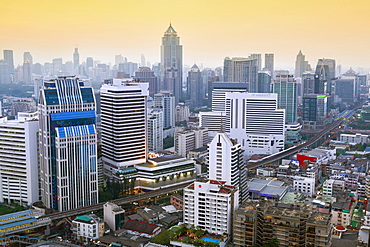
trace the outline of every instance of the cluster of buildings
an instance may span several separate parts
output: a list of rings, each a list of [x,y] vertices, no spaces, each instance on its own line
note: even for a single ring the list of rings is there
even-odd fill
[[[301,142],[300,133],[302,128],[322,128],[338,115],[338,111],[328,111],[332,105],[340,104],[343,109],[358,100],[368,87],[366,78],[351,70],[336,78],[335,59],[319,59],[316,70],[312,70],[301,51],[297,56],[295,76],[284,71],[274,71],[274,54],[265,54],[265,65],[262,69],[262,54],[252,54],[247,58],[225,58],[223,70],[200,69],[195,63],[189,70],[184,91],[183,85],[182,45],[175,29],[170,25],[162,37],[161,63],[150,68],[146,65],[144,56],[140,67],[119,55],[114,66],[93,62],[92,57],[80,64],[78,49],[74,53],[72,62],[62,63],[62,59],[54,59],[53,63],[33,64],[31,54],[25,52],[25,62],[22,67],[14,68],[12,51],[4,50],[4,60],[0,60],[0,83],[23,82],[30,83],[34,80],[38,100],[37,113],[35,102],[7,97],[0,106],[0,111],[5,117],[0,119],[0,202],[17,203],[27,207],[40,199],[47,208],[66,211],[99,203],[99,189],[107,180],[122,183],[122,193],[158,190],[175,185],[184,184],[183,196],[175,196],[170,201],[178,208],[174,211],[157,207],[145,208],[126,218],[122,209],[109,203],[104,205],[104,221],[94,214],[79,216],[73,221],[73,233],[82,239],[99,239],[104,241],[105,222],[116,234],[130,234],[148,238],[160,234],[161,228],[158,223],[169,226],[181,221],[189,227],[194,226],[210,234],[204,241],[214,238],[221,239],[220,246],[231,240],[238,246],[257,246],[277,240],[282,245],[315,246],[330,246],[333,239],[340,239],[344,233],[343,228],[360,226],[367,208],[367,199],[369,192],[368,159],[355,159],[353,155],[337,156],[336,149],[317,148],[297,154],[294,160],[283,160],[281,165],[245,170],[245,162],[283,151],[287,145],[297,145]],[[339,141],[343,143],[368,143],[368,135],[342,134]],[[172,136],[175,144],[171,151],[164,151],[163,140]],[[102,82],[100,91],[95,93],[88,80]],[[201,111],[206,103],[212,111]],[[178,239],[172,245],[181,246],[182,240]],[[175,126],[180,122],[185,122],[185,126]],[[79,78],[65,75],[78,74]],[[196,115],[189,110],[199,111]]]

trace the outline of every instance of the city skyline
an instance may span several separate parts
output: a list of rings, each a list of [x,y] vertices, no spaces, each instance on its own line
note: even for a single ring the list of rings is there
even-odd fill
[[[279,1],[268,0],[263,2],[251,1],[200,1],[172,2],[167,0],[153,1],[146,1],[144,5],[130,0],[120,1],[110,0],[103,3],[82,1],[58,1],[48,2],[39,0],[30,2],[24,1],[8,2],[2,6],[0,31],[5,34],[0,42],[0,48],[14,50],[14,65],[22,64],[22,53],[28,51],[34,56],[34,63],[50,62],[54,58],[62,57],[64,61],[73,61],[73,52],[77,43],[80,54],[80,61],[85,61],[89,56],[104,63],[114,62],[114,55],[121,54],[130,61],[139,62],[142,53],[150,63],[160,62],[160,47],[161,39],[170,22],[178,33],[184,48],[184,64],[191,65],[195,63],[207,67],[222,66],[224,57],[246,57],[253,53],[275,53],[275,69],[288,69],[293,72],[295,59],[300,49],[305,54],[308,62],[314,66],[319,58],[328,58],[335,59],[338,65],[342,65],[342,73],[348,68],[369,67],[366,50],[370,37],[366,32],[365,25],[370,21],[366,11],[367,1],[303,1],[296,2],[291,0]]]

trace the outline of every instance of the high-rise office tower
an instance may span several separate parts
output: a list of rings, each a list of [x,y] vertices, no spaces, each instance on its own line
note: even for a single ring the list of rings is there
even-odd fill
[[[39,200],[38,162],[37,135],[39,123],[38,122],[38,112],[31,112],[23,113],[19,112],[17,120],[8,120],[7,117],[3,118],[0,118],[0,202],[17,203],[23,206],[29,206],[30,204]]]
[[[159,93],[154,95],[154,107],[159,108],[163,110],[163,128],[174,127],[175,125],[175,98],[172,93],[171,93],[167,91],[162,91]]]
[[[315,90],[315,73],[311,71],[307,71],[307,72],[302,73],[303,95],[308,94],[314,94]]]
[[[14,65],[13,54],[13,50],[5,50],[3,51],[4,57],[4,59],[8,66],[9,73],[12,74],[14,73]]]
[[[92,87],[85,87],[83,82],[73,77],[58,77],[60,78],[44,82],[44,87],[40,90],[39,107],[39,151],[41,195],[43,203],[49,208],[53,208],[60,211],[70,210],[98,203],[98,182],[97,159],[97,136],[95,122],[96,118],[94,93]]]
[[[211,99],[212,111],[220,111],[225,112],[226,108],[225,107],[225,103],[226,93],[229,92],[247,92],[248,90],[248,85],[244,83],[235,83],[227,82],[229,83],[223,82],[213,82],[210,89],[211,91]]]
[[[262,58],[261,54],[249,54],[251,55],[247,58],[253,59],[256,59],[257,61],[257,71],[263,70],[262,69]]]
[[[148,151],[156,153],[163,150],[163,111],[160,109],[155,109],[155,108],[149,113],[148,118]]]
[[[120,53],[119,55],[115,55],[115,64],[118,68],[118,66],[120,63],[124,63],[125,62],[124,58]]]
[[[296,58],[295,67],[295,77],[302,77],[302,74],[308,69],[309,65],[308,66],[308,61],[305,61],[305,55],[302,54],[301,50],[300,50]]]
[[[87,57],[86,60],[86,67],[87,71],[89,68],[93,68],[94,64],[94,61],[92,57]]]
[[[137,79],[142,82],[148,82],[149,84],[149,94],[152,98],[158,91],[158,80],[157,76],[155,76],[153,71],[148,67],[139,67],[139,68],[135,73],[134,79]]]
[[[288,123],[293,123],[297,122],[297,105],[298,105],[297,101],[298,95],[297,88],[298,86],[295,80],[293,75],[279,74],[281,75],[276,75],[276,80],[272,84],[272,92],[278,94],[278,108],[285,109],[285,121]]]
[[[285,109],[277,109],[277,94],[242,93],[236,92],[226,93],[226,127],[225,132],[229,133],[230,137],[242,145],[245,157],[249,157],[255,154],[273,154],[282,151],[284,148],[285,132]]]
[[[316,67],[315,74],[315,94],[326,94],[331,95],[333,90],[332,85],[332,81],[335,80],[335,60],[331,59],[319,59]]]
[[[265,55],[265,66],[264,70],[270,71],[270,74],[273,79],[274,77],[274,54],[270,53],[266,54]]]
[[[259,71],[258,74],[258,83],[257,92],[260,93],[271,93],[271,76],[269,71]]]
[[[122,72],[122,71],[127,73],[128,74],[130,75],[128,76],[134,76],[135,71],[139,70],[138,69],[138,65],[137,63],[129,62],[123,62],[125,63],[120,63],[118,66],[118,71]]]
[[[144,83],[131,81],[127,79],[114,79],[108,84],[104,84],[100,90],[102,138],[102,159],[104,163],[105,175],[110,176],[116,173],[119,169],[138,164],[147,162],[148,147],[147,138],[147,98],[149,91],[149,83]]]
[[[224,82],[237,82],[248,83],[248,92],[257,92],[258,70],[258,59],[242,58],[239,57],[233,58],[226,57],[224,60]]]
[[[147,66],[146,61],[144,54],[141,54],[141,67],[146,67]]]
[[[79,66],[80,65],[79,58],[78,48],[75,48],[73,55],[73,67],[76,72],[77,72],[77,69]]]
[[[197,107],[202,105],[203,98],[205,97],[203,87],[201,73],[197,65],[195,64],[194,64],[188,73],[187,84],[187,93],[190,101],[193,107]]]
[[[303,96],[303,114],[302,118],[304,122],[304,124],[308,127],[313,127],[315,128],[319,126],[324,126],[327,114],[327,96],[325,95],[309,94]]]
[[[11,82],[11,76],[10,78],[9,67],[5,60],[0,59],[0,83],[2,84],[6,84]]]
[[[30,52],[24,52],[23,56],[23,60],[24,62],[28,61],[32,66],[33,62],[33,58]]]
[[[32,81],[32,76],[31,69],[32,65],[27,59],[23,64],[23,68],[22,66],[23,72],[23,82],[27,83],[31,83]]]
[[[182,45],[180,45],[180,38],[171,24],[165,32],[162,38],[161,52],[160,85],[160,90],[171,91],[175,97],[175,103],[177,104],[182,97],[182,67],[183,54]]]
[[[56,58],[52,60],[52,75],[58,75],[58,73],[62,71],[63,67],[63,65],[62,58]]]
[[[354,103],[355,99],[355,79],[348,78],[346,79],[339,79],[335,81],[335,95],[339,98],[340,102],[351,104]]]
[[[243,160],[243,152],[241,145],[234,140],[229,137],[226,133],[222,132],[217,134],[209,144],[208,146],[209,156],[208,155],[209,163],[209,175],[209,179],[213,180],[226,181],[226,185],[230,185],[235,187],[239,189],[239,204],[243,203],[248,197],[247,190],[247,178]]]

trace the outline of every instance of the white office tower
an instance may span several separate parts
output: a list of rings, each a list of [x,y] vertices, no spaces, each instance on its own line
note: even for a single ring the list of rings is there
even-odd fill
[[[232,138],[242,145],[243,150],[245,150],[244,155],[246,159],[255,154],[273,154],[282,151],[284,148],[285,130],[285,109],[277,109],[277,94],[251,93],[226,93],[226,114],[227,118],[226,125],[226,130]]]
[[[0,118],[0,203],[17,203],[23,206],[27,206],[34,202],[39,200],[38,162],[37,135],[39,123],[38,122],[38,112],[27,113],[19,112],[17,120],[8,120],[6,116],[5,118]]]
[[[149,94],[149,83],[134,82],[129,79],[113,79],[110,84],[106,84],[101,87],[101,114],[102,136],[102,159],[104,163],[104,171],[107,176],[111,176],[111,174],[115,174],[119,169],[138,164],[145,163],[147,159],[148,150],[147,135],[147,98]]]
[[[148,116],[148,148],[149,152],[153,152],[156,153],[163,150],[163,111],[158,109],[155,109],[151,110]]]
[[[221,235],[225,233],[229,234],[232,233],[233,212],[238,208],[239,195],[239,191],[235,188],[233,186],[225,185],[225,181],[220,181],[210,180],[206,182],[195,182],[184,189],[184,207],[183,216],[184,223],[190,226],[200,227],[201,229],[206,230],[210,233],[218,234]]]
[[[208,146],[209,156],[209,179],[213,180],[226,181],[226,185],[230,185],[235,187],[239,189],[239,204],[242,204],[247,198],[247,182],[246,171],[245,166],[243,160],[243,151],[241,145],[234,140],[229,137],[226,133],[218,133]]]
[[[60,77],[60,78],[44,82],[44,85],[40,92],[39,105],[39,148],[40,178],[41,194],[42,200],[46,207],[53,208],[60,211],[65,211],[87,206],[98,203],[98,182],[97,159],[97,136],[95,124],[96,120],[95,101],[93,90],[91,87],[85,87],[83,82],[74,77]]]
[[[172,93],[171,93],[167,91],[162,91],[159,93],[154,95],[154,106],[155,108],[159,108],[163,110],[163,128],[174,127],[175,125],[175,98]]]
[[[224,87],[220,86],[218,87],[214,87],[212,91],[212,111],[223,111],[223,113],[226,109],[225,107],[226,97],[226,93],[231,92],[247,92],[247,89],[240,86],[240,88],[235,88],[230,86],[235,85],[243,85],[240,83],[216,83],[218,84],[225,85]],[[229,88],[228,85],[228,84],[230,84]]]
[[[210,112],[199,112],[199,126],[202,127],[206,127],[208,130],[208,136],[210,140],[214,138],[218,132],[221,132],[225,130],[226,116],[225,112],[221,111],[212,111]]]

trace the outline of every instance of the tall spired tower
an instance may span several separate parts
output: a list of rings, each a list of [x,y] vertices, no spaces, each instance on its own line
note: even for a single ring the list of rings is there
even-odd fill
[[[160,76],[161,74],[160,83],[160,90],[171,91],[175,97],[176,105],[181,98],[182,92],[182,45],[180,45],[180,39],[171,24],[165,32],[162,38],[161,53],[161,59]]]

